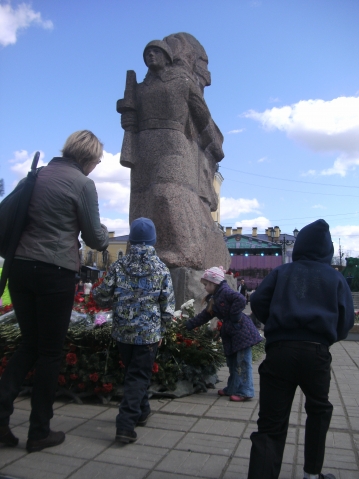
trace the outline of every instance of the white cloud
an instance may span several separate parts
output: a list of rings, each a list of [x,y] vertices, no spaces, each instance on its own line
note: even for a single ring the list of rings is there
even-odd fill
[[[17,185],[18,181],[25,177],[30,170],[32,162],[35,152],[29,153],[26,150],[14,151],[14,156],[9,162],[14,164],[10,168],[16,176],[17,178],[13,183],[13,189]],[[45,155],[41,150],[39,160],[37,166],[44,166],[47,164],[43,160]]]
[[[256,161],[259,163],[268,162],[268,161],[267,157],[263,157],[258,160]]]
[[[130,184],[130,169],[124,167],[119,163],[120,153],[114,155],[105,151],[100,165],[89,175],[95,183],[101,205],[101,209],[110,209],[122,214],[128,214],[129,210]]]
[[[316,170],[309,170],[306,172],[301,174],[301,176],[315,176],[316,174]]]
[[[18,5],[16,9],[13,9],[9,3],[0,5],[0,44],[4,46],[16,43],[19,30],[27,28],[32,24],[36,24],[45,29],[52,29],[53,25],[51,21],[44,21],[41,16],[41,13],[37,13],[33,11],[30,5],[23,3]]]
[[[320,204],[315,204],[317,205],[313,205],[312,208],[317,209],[326,209],[326,207]]]
[[[240,198],[238,199],[221,197],[220,209],[220,213],[221,221],[236,218],[241,214],[246,213],[255,212],[259,212],[260,207],[259,203],[257,199],[248,199]]]
[[[258,112],[251,110],[245,112],[242,116],[253,119],[261,123],[267,130],[277,129],[286,133],[289,138],[301,143],[315,152],[332,153],[340,153],[332,167],[321,172],[322,175],[329,175],[338,174],[344,177],[349,169],[353,169],[359,165],[359,97],[340,97],[330,101],[318,100],[304,100],[290,106],[268,109],[263,112]]]
[[[125,235],[129,233],[129,223],[128,219],[114,219],[103,217],[101,217],[101,223],[105,224],[108,229],[109,232],[115,231],[115,236],[120,236]]]
[[[339,239],[340,237],[341,250],[345,255],[349,254],[354,257],[359,257],[359,225],[346,225],[342,226],[331,227],[330,230],[334,246],[334,256],[339,256]],[[345,260],[343,257],[343,263],[345,266]]]
[[[246,130],[243,128],[241,129],[237,129],[229,131],[228,134],[236,134],[241,133]]]
[[[277,97],[270,97],[269,100],[270,103],[276,103],[280,101],[281,100]]]
[[[272,224],[270,220],[262,216],[260,216],[252,219],[248,219],[236,222],[234,228],[241,227],[243,228],[243,234],[247,229],[247,233],[252,231],[252,227],[257,227],[259,233],[259,230],[264,230],[270,226],[272,226]]]
[[[129,208],[130,186],[130,169],[124,167],[119,163],[120,153],[114,155],[105,151],[101,162],[89,176],[95,182],[102,211],[108,209],[121,214],[128,214]],[[15,151],[13,159],[9,162],[14,164],[11,169],[17,177],[17,179],[12,186],[15,187],[18,181],[26,176],[31,166],[33,156],[35,152],[29,153],[25,150]],[[40,152],[40,158],[38,166],[43,166],[47,164],[43,160],[45,156],[43,152]]]

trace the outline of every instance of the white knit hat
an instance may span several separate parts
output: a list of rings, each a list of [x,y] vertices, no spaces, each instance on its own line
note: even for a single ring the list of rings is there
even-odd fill
[[[201,278],[201,283],[203,279],[204,280],[217,284],[220,284],[224,279],[225,272],[224,267],[220,266],[218,267],[213,267],[209,269],[205,270],[205,271]]]

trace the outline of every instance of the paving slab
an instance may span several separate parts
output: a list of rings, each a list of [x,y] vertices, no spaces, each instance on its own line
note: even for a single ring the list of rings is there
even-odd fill
[[[184,432],[167,430],[161,429],[156,429],[149,427],[144,427],[140,428],[137,428],[137,432],[138,438],[136,442],[136,446],[138,444],[150,446],[156,446],[166,448],[172,448],[181,441],[185,434]]]
[[[234,437],[227,437],[190,432],[178,443],[175,449],[193,452],[199,452],[214,455],[232,456],[234,449],[238,442],[238,439]]]
[[[27,454],[13,463],[1,469],[0,473],[21,479],[61,479],[68,476],[82,465],[84,464],[84,460],[73,458],[74,457],[59,456],[55,454],[47,454],[43,452],[37,452],[39,453]]]
[[[117,464],[98,462],[91,461],[85,465],[73,474],[71,475],[71,479],[100,479],[104,478],[109,479],[144,479],[148,473],[148,469],[142,469],[135,467],[125,466]]]
[[[228,374],[226,366],[219,371],[220,382],[206,393],[201,393],[178,399],[151,398],[150,402],[153,413],[146,426],[136,428],[138,439],[136,443],[123,446],[115,442],[115,419],[118,412],[118,401],[111,401],[108,405],[92,404],[77,405],[59,397],[54,404],[54,417],[50,426],[55,430],[63,429],[68,437],[62,445],[29,455],[25,449],[27,437],[30,402],[28,397],[17,398],[11,424],[14,433],[20,440],[18,448],[0,447],[0,479],[98,479],[104,477],[108,479],[204,479],[208,478],[229,479],[246,479],[251,445],[250,436],[257,428],[259,386],[258,361],[253,368],[256,396],[253,400],[242,403],[231,402],[228,397],[220,397],[217,391],[226,385]],[[327,436],[324,473],[331,472],[338,479],[359,479],[359,342],[345,341],[331,347],[333,359],[330,399],[334,407],[330,429]],[[304,406],[305,398],[298,388],[293,403],[280,479],[303,479],[304,436],[306,415]]]
[[[132,467],[134,466],[145,469],[151,469],[157,465],[160,461],[167,454],[169,450],[165,448],[163,448],[138,444],[131,444],[132,447],[125,446],[115,443],[98,456],[94,460],[104,463],[118,464]]]
[[[182,473],[196,477],[209,478],[216,478],[220,477],[222,470],[227,462],[227,457],[218,455],[204,454],[188,451],[178,451],[172,450],[155,469],[158,470],[178,474]]]

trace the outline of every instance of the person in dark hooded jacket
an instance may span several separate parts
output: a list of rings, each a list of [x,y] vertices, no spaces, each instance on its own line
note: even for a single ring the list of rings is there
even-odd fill
[[[161,339],[166,329],[166,323],[171,321],[174,313],[175,301],[171,277],[167,266],[159,259],[153,246],[156,242],[156,233],[155,226],[149,218],[138,218],[131,223],[129,239],[131,246],[128,254],[114,262],[110,267],[102,283],[91,291],[95,300],[99,305],[113,308],[113,321],[112,336],[116,340],[121,357],[125,367],[124,394],[116,420],[116,441],[126,444],[137,440],[137,435],[134,429],[137,425],[144,426],[151,412],[147,391],[151,379],[154,362],[157,350],[161,343]]]
[[[259,367],[260,381],[260,405],[258,423],[258,431],[251,434],[252,445],[249,466],[248,479],[277,479],[280,472],[292,403],[297,386],[301,388],[306,398],[305,407],[307,415],[305,435],[304,464],[304,479],[336,479],[332,474],[323,475],[321,472],[324,460],[326,435],[330,424],[333,407],[329,400],[331,354],[328,349],[333,343],[345,339],[354,322],[354,308],[351,293],[344,277],[331,266],[333,247],[328,223],[320,219],[302,228],[298,235],[293,250],[293,262],[276,267],[263,281],[251,297],[251,308],[258,319],[265,324],[264,331],[266,339],[266,357]]]

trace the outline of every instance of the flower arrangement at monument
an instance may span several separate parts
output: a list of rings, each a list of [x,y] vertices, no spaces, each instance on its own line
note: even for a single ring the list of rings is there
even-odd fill
[[[93,300],[92,296],[76,295],[70,325],[64,347],[63,359],[58,379],[58,395],[66,395],[81,403],[81,398],[96,395],[104,402],[110,400],[112,396],[122,396],[121,386],[124,378],[124,366],[119,355],[116,343],[111,336],[112,311],[100,309]],[[152,383],[150,389],[151,394],[164,395],[174,397],[180,384],[182,395],[205,390],[216,382],[216,372],[225,362],[219,331],[221,326],[220,320],[213,331],[206,325],[189,332],[185,327],[185,321],[194,316],[194,300],[189,300],[175,314],[173,320],[168,326],[157,355],[153,368]],[[21,335],[12,306],[0,307],[0,378],[12,355],[20,343]],[[34,371],[29,371],[24,384],[25,389],[31,390]],[[253,349],[254,360],[263,353],[263,346],[259,345]]]
[[[96,395],[105,401],[116,395],[120,395],[124,374],[124,366],[119,355],[115,341],[111,338],[111,311],[101,310],[94,302],[91,295],[87,298],[81,295],[76,295],[72,317],[65,344],[62,364],[58,379],[58,394],[65,394],[72,397],[79,403],[84,396]],[[214,375],[220,366],[224,365],[224,358],[218,331],[211,331],[206,326],[187,333],[185,327],[185,320],[194,315],[193,300],[185,304],[167,328],[153,368],[152,382],[158,394],[176,389],[178,381],[187,381],[197,386],[197,390],[206,390],[207,377]],[[21,336],[12,307],[1,308],[0,314],[7,315],[5,322],[0,320],[0,376],[20,342]],[[34,371],[30,371],[25,381],[24,388],[31,388]]]

